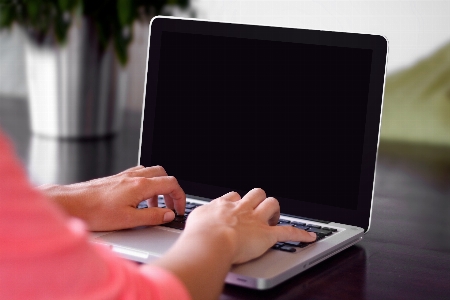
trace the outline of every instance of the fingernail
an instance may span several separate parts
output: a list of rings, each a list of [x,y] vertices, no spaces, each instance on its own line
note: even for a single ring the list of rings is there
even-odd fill
[[[315,240],[317,237],[316,233],[312,232],[308,232],[309,234],[310,236],[311,234],[311,238],[312,236]]]
[[[164,214],[163,221],[166,222],[172,221],[175,217],[175,215],[173,211],[168,211],[170,212],[167,212]]]

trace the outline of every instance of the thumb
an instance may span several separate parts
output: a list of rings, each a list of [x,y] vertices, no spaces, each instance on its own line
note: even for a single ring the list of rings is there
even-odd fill
[[[135,209],[135,213],[133,217],[133,227],[137,226],[150,225],[157,225],[169,222],[175,218],[175,214],[172,210],[165,208],[151,207],[144,209]]]

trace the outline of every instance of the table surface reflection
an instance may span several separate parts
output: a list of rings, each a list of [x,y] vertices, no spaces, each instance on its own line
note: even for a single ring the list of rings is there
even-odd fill
[[[362,241],[269,291],[257,291],[226,285],[220,299],[450,299],[450,148],[382,141],[379,148],[371,228]],[[59,141],[30,135],[26,101],[0,97],[0,126],[13,140],[17,153],[26,166],[33,181],[38,184],[51,182],[70,183],[110,175],[137,164],[139,139],[140,113],[129,111],[125,112],[124,129],[117,135],[108,139],[80,141]]]

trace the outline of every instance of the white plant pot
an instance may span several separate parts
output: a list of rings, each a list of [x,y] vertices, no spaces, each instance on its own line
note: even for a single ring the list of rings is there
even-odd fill
[[[66,45],[38,45],[29,38],[25,46],[26,74],[28,87],[29,105],[32,132],[39,135],[61,138],[91,138],[111,135],[117,133],[121,127],[123,112],[127,94],[128,73],[117,61],[112,44],[104,51],[100,51],[99,43],[93,23],[85,17],[74,22],[68,33]]]

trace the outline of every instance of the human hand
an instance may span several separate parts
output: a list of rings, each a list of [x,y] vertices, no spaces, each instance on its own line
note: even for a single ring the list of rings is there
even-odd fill
[[[173,209],[184,215],[186,195],[174,177],[168,175],[162,167],[158,166],[150,167],[136,166],[115,175],[85,182],[68,185],[46,185],[39,187],[45,195],[59,205],[70,215],[85,220],[90,231],[105,231],[129,228],[145,225],[156,225],[172,221],[175,216]],[[158,195],[163,194],[167,208],[158,208]],[[138,204],[147,199],[149,209],[137,209]]]
[[[193,299],[218,299],[226,276],[232,264],[243,263],[261,255],[278,241],[296,241],[311,242],[316,239],[315,233],[309,233],[303,230],[290,226],[276,226],[280,215],[279,202],[273,197],[266,198],[265,192],[261,189],[253,189],[242,198],[236,192],[231,192],[195,209],[190,214],[183,232],[177,241],[165,255],[153,264],[170,271],[178,277],[185,285]]]
[[[275,226],[278,222],[280,214],[280,209],[278,201],[272,197],[266,198],[266,193],[261,189],[257,188],[250,191],[241,199],[238,193],[232,192],[224,195],[213,201],[194,210],[190,215],[187,221],[184,235],[191,235],[194,240],[196,235],[202,234],[203,237],[212,239],[217,238],[217,242],[225,246],[224,240],[229,242],[232,255],[232,263],[242,263],[257,257],[261,255],[277,242],[284,241],[294,241],[311,242],[316,239],[316,234],[307,232],[303,230],[290,226]]]

